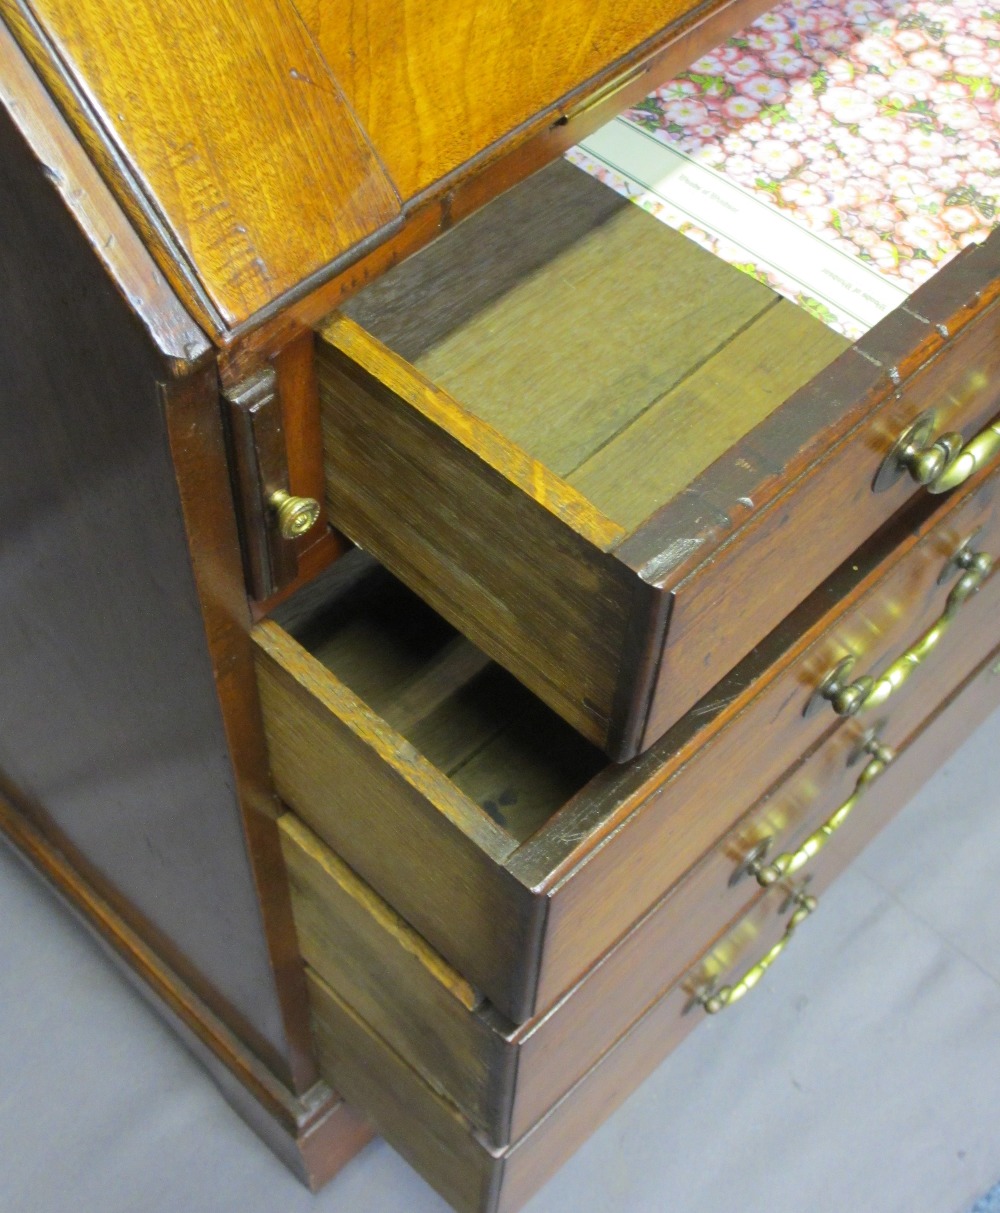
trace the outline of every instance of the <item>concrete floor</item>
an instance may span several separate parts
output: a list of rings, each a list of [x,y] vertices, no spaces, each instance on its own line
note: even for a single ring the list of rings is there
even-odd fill
[[[528,1213],[766,1213],[964,1213],[1000,1176],[1000,794],[997,785],[1000,720],[997,713],[825,896],[823,908],[761,986],[736,1009],[704,1024],[531,1202]],[[4,849],[0,852],[0,1212],[9,1213],[445,1213],[445,1205],[383,1141],[369,1147],[318,1197],[309,1196],[238,1120],[194,1062],[68,917]]]

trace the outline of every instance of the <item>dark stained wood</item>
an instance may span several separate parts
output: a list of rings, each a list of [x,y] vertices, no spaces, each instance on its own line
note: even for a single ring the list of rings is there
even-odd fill
[[[709,982],[739,974],[784,933],[788,913],[781,888],[760,896],[751,910],[601,1058],[573,1088],[511,1146],[501,1150],[485,1144],[451,1104],[441,1097],[317,975],[309,974],[318,1045],[323,1071],[369,1114],[380,1131],[460,1213],[514,1213],[705,1016],[692,997]],[[1000,701],[1000,679],[992,672],[999,649],[911,734],[899,758],[878,782],[878,811],[853,819],[815,860],[808,890],[819,895]],[[808,948],[809,922],[805,921],[791,946]]]
[[[5,0],[0,10],[69,116],[78,135],[187,305],[214,335],[234,327],[398,217],[400,200],[293,5],[286,0],[242,4],[219,0],[209,7],[187,0],[163,7],[151,1],[131,4],[125,20],[120,7],[102,0]]]
[[[242,816],[219,697],[233,690],[254,710],[238,555],[222,454],[216,379],[205,344],[141,254],[126,225],[73,145],[48,109],[30,110],[39,95],[22,69],[9,96],[17,121],[0,123],[0,202],[4,234],[0,263],[5,319],[0,341],[2,363],[4,576],[0,579],[3,618],[0,765],[4,793],[133,929],[286,1085],[304,1090],[315,1079],[302,1008],[278,988],[286,978],[301,992],[274,823],[259,828],[254,809]],[[263,921],[258,897],[270,885],[276,892]],[[189,553],[185,522],[199,538],[196,554]],[[243,670],[233,658],[233,644],[243,644]]]
[[[951,554],[983,521],[982,546],[993,553],[1000,537],[1000,483],[995,476],[938,514],[906,523],[857,552],[742,665],[638,761],[602,786],[603,775],[568,805],[508,863],[524,882],[547,889],[549,943],[539,980],[539,1003],[545,1006],[580,968],[583,955],[592,955],[596,939],[615,940],[628,925],[635,908],[674,871],[679,874],[732,819],[731,810],[770,786],[793,754],[802,753],[829,725],[823,712],[807,719],[801,714],[812,690],[843,655],[856,654],[865,670],[875,672],[915,640],[941,613],[948,590],[936,581]],[[1000,582],[994,577],[987,590],[969,602],[962,632],[988,631]],[[937,657],[946,663],[961,637],[955,634]],[[876,563],[881,542],[896,542],[890,558]],[[680,814],[677,806],[699,804],[698,814]]]
[[[672,987],[560,1101],[512,1146],[500,1151],[479,1141],[470,1126],[314,973],[309,976],[322,1067],[364,1108],[391,1143],[462,1213],[514,1213],[698,1023],[705,1015],[692,1001],[693,994],[709,980],[740,972],[783,934],[788,910],[782,908],[783,895],[778,888],[758,899],[755,906],[684,980]],[[912,735],[903,755],[879,782],[879,811],[852,822],[816,860],[809,891],[820,894],[1000,700],[1000,681],[992,672],[996,651],[983,667],[949,699],[928,725]],[[792,946],[808,947],[808,920]]]
[[[614,760],[626,759],[654,742],[801,599],[920,489],[904,478],[888,493],[872,494],[874,474],[895,437],[929,405],[940,402],[941,424],[973,432],[1000,409],[994,305],[1000,273],[1000,235],[955,261],[853,348],[810,317],[678,237],[634,205],[601,199],[599,185],[565,163],[550,167],[366,290],[320,330],[319,372],[331,518]],[[698,280],[700,292],[677,291],[677,280]],[[534,512],[530,503],[547,504],[557,521]]]
[[[226,483],[226,456],[214,368],[196,382],[190,380],[162,394],[161,399],[181,512],[190,547],[189,556],[207,642],[213,678],[251,871],[283,1025],[288,1040],[291,1082],[302,1091],[314,1081],[315,1071],[308,1025],[304,1016],[302,976],[281,855],[274,820],[276,808],[266,760],[249,637],[249,615],[241,574],[239,543],[232,499],[217,488]]]
[[[277,375],[282,411],[290,492],[294,495],[313,498],[323,506],[325,477],[314,350],[315,334],[307,329],[284,347],[273,359],[271,364]],[[318,574],[331,562],[344,554],[349,545],[345,539],[327,525],[324,511],[314,528],[295,542],[299,572],[296,579],[271,599],[257,606],[258,618],[263,616]]]
[[[373,1128],[320,1080],[300,1097],[291,1094],[208,1007],[77,873],[24,816],[0,798],[0,833],[23,862],[44,881],[72,914],[87,928],[121,973],[164,1019],[207,1069],[229,1103],[301,1180],[315,1189],[330,1178],[372,1137]]]
[[[258,600],[274,597],[280,589],[298,581],[297,548],[282,537],[277,515],[269,504],[275,493],[289,492],[288,467],[276,373],[267,367],[223,395],[229,443],[230,468],[234,497],[238,504],[241,537],[248,590]]]
[[[450,777],[414,750],[419,721],[402,722],[402,733],[351,694],[335,671],[339,665],[374,700],[380,663],[398,689],[401,661],[392,655],[392,614],[383,619],[384,632],[354,630],[351,647],[362,656],[335,659],[336,644],[326,649],[327,668],[273,622],[258,628],[262,696],[276,786],[283,800],[507,1016],[518,1023],[551,1004],[652,906],[780,776],[834,726],[833,714],[802,717],[809,692],[846,652],[855,652],[870,669],[895,656],[940,614],[948,591],[937,580],[950,555],[977,525],[986,551],[1000,542],[998,479],[993,477],[930,510],[926,502],[859,552],[703,702],[639,761],[594,772],[580,754],[550,784],[549,800],[532,803],[531,814],[544,824],[522,842],[517,828],[503,829],[504,800],[516,805],[522,785],[535,797],[558,750],[549,743],[564,726],[552,717],[518,733],[516,726],[480,752],[502,755],[489,782],[480,770],[467,786],[481,802],[462,792],[463,765]],[[972,644],[994,606],[1000,582],[996,579],[963,609]],[[397,645],[425,632],[419,605],[402,598],[397,609]],[[350,609],[330,619],[330,635],[350,624]],[[950,637],[953,659],[962,651],[958,632]],[[566,779],[575,779],[580,790],[566,800]],[[374,798],[380,806],[376,818],[364,812]],[[465,713],[475,712],[473,698],[465,698]],[[523,711],[513,699],[514,720]]]

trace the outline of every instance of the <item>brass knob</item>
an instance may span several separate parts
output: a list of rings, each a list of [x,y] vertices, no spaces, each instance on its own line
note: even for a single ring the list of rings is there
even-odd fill
[[[279,490],[270,496],[269,503],[276,513],[281,536],[287,540],[293,540],[307,533],[317,523],[321,511],[319,503],[313,498],[293,496],[283,490]]]

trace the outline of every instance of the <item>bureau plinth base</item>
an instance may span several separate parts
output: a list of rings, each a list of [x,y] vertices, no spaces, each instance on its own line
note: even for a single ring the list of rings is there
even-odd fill
[[[41,879],[98,943],[122,974],[178,1036],[208,1072],[228,1103],[299,1179],[315,1191],[332,1178],[375,1134],[368,1122],[321,1081],[299,1096],[280,1083],[267,1069],[139,937],[101,896],[86,884],[58,850],[4,798],[0,797],[0,837],[18,858]]]

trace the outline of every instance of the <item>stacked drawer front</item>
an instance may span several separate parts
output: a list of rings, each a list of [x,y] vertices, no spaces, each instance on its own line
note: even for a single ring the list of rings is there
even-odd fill
[[[1000,555],[1000,502],[995,478],[980,478],[938,505],[918,504],[862,547],[642,757],[615,767],[379,569],[357,557],[337,574],[344,584],[327,604],[301,610],[290,631],[271,620],[257,630],[261,693],[277,791],[292,811],[281,821],[302,949],[309,968],[319,1050],[328,1076],[459,1209],[515,1209],[700,1017],[739,997],[799,929],[815,896],[938,763],[955,737],[956,713],[968,723],[1000,698],[1000,680],[989,674],[1000,580],[990,577],[987,556]],[[852,717],[842,711],[864,695],[868,704]]]

